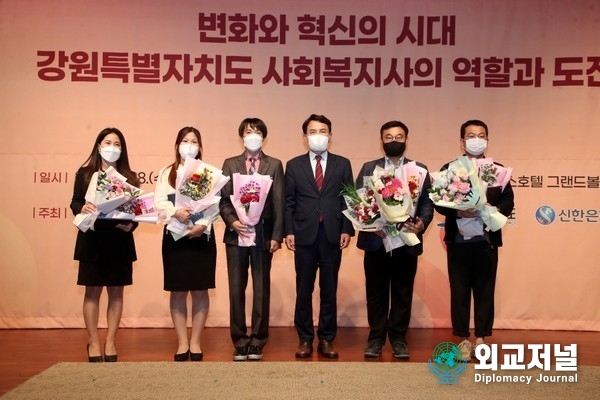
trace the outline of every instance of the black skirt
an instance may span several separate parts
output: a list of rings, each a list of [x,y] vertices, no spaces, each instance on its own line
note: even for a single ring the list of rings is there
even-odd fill
[[[163,232],[162,251],[164,278],[164,290],[169,291],[191,291],[204,290],[215,288],[216,259],[217,255],[216,244],[214,236],[214,231],[211,230],[209,237],[205,234],[198,238],[190,238],[186,236],[176,241],[173,238],[170,232],[165,228]]]
[[[88,261],[80,261],[77,284],[85,286],[126,286],[132,284],[132,262],[120,259],[107,261],[105,260],[96,262]]]

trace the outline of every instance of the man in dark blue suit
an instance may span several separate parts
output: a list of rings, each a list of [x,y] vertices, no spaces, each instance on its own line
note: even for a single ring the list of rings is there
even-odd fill
[[[337,329],[337,306],[336,297],[342,250],[347,247],[354,232],[351,223],[342,213],[346,206],[340,193],[343,184],[353,184],[353,178],[350,161],[346,158],[327,152],[331,134],[331,121],[324,116],[312,114],[302,125],[305,141],[311,151],[290,160],[286,165],[285,178],[286,193],[285,222],[285,242],[288,249],[294,251],[296,278],[296,300],[294,321],[299,337],[300,342],[296,352],[296,358],[306,358],[311,356],[313,349],[312,345],[315,335],[313,321],[312,298],[317,271],[319,269],[320,303],[319,319],[317,328],[318,346],[318,353],[327,358],[337,358],[338,354],[332,345]]]
[[[433,218],[434,205],[427,194],[431,185],[430,177],[426,166],[418,162],[411,170],[414,175],[406,176],[407,180],[413,180],[411,194],[414,209],[410,214],[412,218],[398,228],[416,234],[420,242],[411,246],[399,242],[400,247],[394,248],[388,251],[382,242],[386,235],[385,231],[369,232],[360,232],[358,236],[357,247],[365,251],[364,258],[364,266],[366,282],[367,313],[370,331],[364,354],[367,357],[380,357],[387,335],[391,344],[393,357],[403,359],[410,358],[406,337],[411,315],[414,281],[417,269],[418,257],[423,251],[422,236]],[[357,178],[357,189],[364,186],[364,177],[372,176],[376,166],[403,175],[403,166],[411,161],[404,156],[409,131],[406,125],[399,121],[389,121],[380,128],[380,137],[385,156],[364,164]]]

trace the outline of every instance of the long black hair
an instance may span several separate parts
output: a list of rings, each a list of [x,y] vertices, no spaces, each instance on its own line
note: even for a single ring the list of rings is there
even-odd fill
[[[129,163],[127,146],[125,138],[121,131],[116,128],[109,127],[102,130],[98,135],[95,141],[89,156],[84,162],[81,167],[84,172],[84,179],[87,185],[89,183],[93,174],[101,169],[102,163],[102,159],[98,149],[105,137],[110,134],[114,134],[117,135],[121,144],[121,153],[119,158],[116,163],[116,168],[118,172],[127,178],[127,182],[137,187],[139,186],[139,180],[137,174],[131,170]]]
[[[184,127],[178,132],[175,143],[175,160],[171,167],[168,179],[170,186],[174,188],[175,186],[177,174],[177,170],[181,162],[181,157],[179,153],[179,146],[184,138],[189,132],[193,132],[196,137],[198,141],[199,147],[199,151],[196,157],[196,159],[202,160],[202,150],[203,152],[201,137],[199,130],[193,127]]]

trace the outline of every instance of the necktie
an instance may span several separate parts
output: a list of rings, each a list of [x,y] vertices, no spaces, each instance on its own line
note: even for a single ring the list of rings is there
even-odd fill
[[[250,164],[249,173],[251,175],[255,173],[256,171],[256,163],[255,165],[256,158],[252,157],[248,160],[250,160]]]
[[[322,189],[323,183],[323,172],[321,162],[322,157],[318,154],[315,158],[316,162],[315,173],[315,179],[317,187],[319,191]]]

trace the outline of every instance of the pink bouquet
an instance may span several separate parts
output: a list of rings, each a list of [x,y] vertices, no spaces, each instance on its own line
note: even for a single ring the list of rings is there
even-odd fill
[[[233,193],[230,198],[239,220],[252,230],[250,236],[238,236],[238,245],[242,247],[247,247],[254,246],[256,234],[253,227],[259,222],[268,194],[273,182],[272,178],[267,175],[254,174],[250,175],[243,175],[239,173],[234,173],[232,177],[233,179]]]
[[[131,185],[126,182],[127,179],[119,173],[111,166],[105,171],[98,172],[94,200],[93,202],[101,214],[106,214],[133,198],[141,194],[142,190]],[[88,199],[86,193],[86,201]]]
[[[406,244],[412,246],[420,242],[416,234],[402,230],[402,226],[414,213],[416,202],[414,204],[412,196],[416,195],[416,199],[418,199],[418,193],[423,183],[418,184],[417,180],[420,175],[416,165],[411,164],[409,167],[413,167],[412,173],[413,181],[412,190],[407,180],[408,170],[403,167],[393,171],[389,171],[383,168],[376,166],[371,177],[367,178],[367,186],[373,190],[376,201],[380,208],[382,216],[386,223],[383,228],[386,234],[383,240],[386,251],[390,251],[395,248],[400,247]]]
[[[93,174],[85,196],[86,201],[95,205],[97,209],[96,212],[87,214],[81,213],[75,216],[73,223],[81,230],[85,232],[89,229],[93,229],[94,222],[98,218],[108,214],[130,200],[140,195],[144,191],[127,183],[127,179],[111,166],[105,171],[100,171]]]
[[[462,211],[471,209],[475,209],[479,210],[479,216],[486,225],[486,230],[496,231],[502,228],[507,221],[507,217],[502,214],[494,207],[488,204],[485,192],[487,185],[479,176],[479,171],[476,161],[465,156],[460,156],[456,160],[451,162],[446,170],[432,173],[433,183],[430,191],[429,196],[436,206],[444,207]],[[466,223],[470,221],[463,221]]]
[[[157,223],[158,217],[158,212],[155,207],[154,202],[154,193],[151,192],[132,199],[105,215],[102,215],[98,218],[107,219],[120,219],[129,220],[137,222]]]
[[[465,210],[475,208],[482,203],[481,199],[481,195],[485,196],[480,185],[477,187],[478,181],[473,161],[466,157],[459,157],[459,159],[450,163],[446,170],[438,172],[434,172],[431,174],[433,181],[429,194],[430,198],[436,205],[461,210]],[[472,186],[475,181],[475,187]],[[483,202],[485,205],[485,197]]]
[[[367,187],[373,190],[373,194],[381,211],[381,215],[389,222],[404,222],[409,218],[409,214],[412,208],[412,199],[408,189],[408,185],[402,176],[386,170],[378,166],[376,166],[372,176],[367,181]]]
[[[219,203],[220,199],[219,193],[222,187],[228,182],[230,178],[223,175],[221,170],[200,160],[188,158],[186,158],[183,168],[177,173],[174,207],[179,208],[188,208],[191,214],[196,214],[208,209],[210,207]],[[191,223],[184,224],[173,217],[167,225],[167,229],[180,237],[188,233],[192,226]]]
[[[261,187],[259,183],[255,181],[250,181],[239,189],[239,200],[243,209],[248,213],[250,209],[251,203],[259,203],[261,198]]]
[[[427,170],[417,165],[415,161],[404,163],[397,173],[406,181],[412,203],[412,207],[409,213],[410,218],[414,218],[419,199],[425,179],[427,179]],[[402,230],[403,223],[386,224],[386,236],[383,241],[387,251],[407,244],[411,246],[420,243],[418,236],[414,233],[406,232]]]

